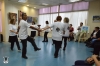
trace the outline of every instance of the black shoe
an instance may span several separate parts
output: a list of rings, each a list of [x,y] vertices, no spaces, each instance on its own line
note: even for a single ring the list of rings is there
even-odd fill
[[[77,42],[78,42],[78,40],[74,41]]]
[[[58,58],[58,56],[54,56],[54,58]]]
[[[47,41],[43,41],[41,42],[45,42]]]
[[[41,48],[37,48],[37,49],[34,50],[36,51],[41,50]]]
[[[29,58],[26,56],[22,56],[22,58],[27,59]]]
[[[21,51],[21,49],[18,49],[18,51]]]
[[[47,42],[49,41],[44,41]]]
[[[10,50],[13,51],[13,49]]]
[[[65,48],[63,48],[63,51],[65,51]]]

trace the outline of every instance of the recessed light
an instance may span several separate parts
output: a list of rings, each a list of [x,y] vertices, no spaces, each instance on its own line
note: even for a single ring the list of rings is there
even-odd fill
[[[69,0],[69,2],[76,2],[81,0]]]
[[[27,6],[29,6],[28,4]]]
[[[34,8],[36,8],[35,6]]]
[[[49,4],[43,3],[41,4],[47,6]]]

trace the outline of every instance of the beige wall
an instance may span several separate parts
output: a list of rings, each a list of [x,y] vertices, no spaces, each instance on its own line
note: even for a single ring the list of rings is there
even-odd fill
[[[18,10],[20,10],[26,13],[27,13],[28,16],[37,17],[38,17],[38,10],[32,9],[34,8],[29,8],[25,6],[19,6],[21,5],[12,4],[11,2],[7,2],[7,0],[3,5],[2,7],[4,11],[2,11],[3,13],[2,17],[3,16],[2,26],[3,24],[3,32],[2,33],[4,37],[4,41],[8,41],[9,33],[9,25],[8,14],[9,12],[13,13],[17,13],[18,16]],[[30,35],[30,30],[28,31],[29,33]],[[5,10],[4,8],[5,6]],[[4,6],[4,4],[5,4],[5,5]]]
[[[100,0],[96,1],[94,1],[90,2],[89,10],[88,15],[87,25],[90,26],[90,33],[93,31],[94,27],[99,26],[100,28],[100,22],[95,22],[97,23],[93,22],[93,20],[92,19],[94,15],[99,15],[100,17]]]

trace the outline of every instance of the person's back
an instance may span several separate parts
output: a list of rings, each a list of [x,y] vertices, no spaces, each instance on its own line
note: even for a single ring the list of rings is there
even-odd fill
[[[60,22],[54,22],[52,29],[53,28],[52,34],[52,38],[55,40],[61,41],[62,39],[63,32],[64,28],[64,24]]]

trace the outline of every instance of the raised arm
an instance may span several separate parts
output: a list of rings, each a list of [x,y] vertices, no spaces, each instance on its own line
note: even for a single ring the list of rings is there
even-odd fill
[[[92,55],[92,59],[93,58],[96,65],[96,66],[100,66],[100,63],[97,59],[97,55]]]

